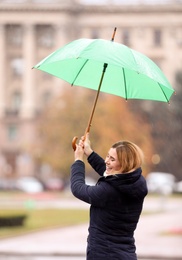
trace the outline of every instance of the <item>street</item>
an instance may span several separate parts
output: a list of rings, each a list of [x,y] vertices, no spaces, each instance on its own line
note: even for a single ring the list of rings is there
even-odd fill
[[[144,212],[142,215],[135,233],[135,237],[137,249],[138,259],[141,260],[182,260],[182,201],[181,197],[152,197],[148,196],[144,204]],[[61,228],[57,228],[50,230],[46,230],[12,238],[1,239],[0,248],[0,260],[56,260],[60,259],[71,260],[81,260],[85,259],[86,242],[88,226],[88,222],[83,224],[75,226]],[[71,196],[51,203],[52,207],[75,207],[79,208],[88,207],[85,203],[81,202]],[[37,202],[39,207],[47,206],[50,207],[50,204],[45,201]]]

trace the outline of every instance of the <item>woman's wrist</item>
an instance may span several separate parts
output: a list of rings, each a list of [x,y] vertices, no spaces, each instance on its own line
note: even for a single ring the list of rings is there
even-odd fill
[[[90,156],[93,151],[92,149],[87,150],[89,151],[85,151],[85,154],[88,158]]]
[[[81,158],[77,157],[76,159],[75,157],[75,161],[79,161],[77,160],[82,161],[83,161],[83,158]]]

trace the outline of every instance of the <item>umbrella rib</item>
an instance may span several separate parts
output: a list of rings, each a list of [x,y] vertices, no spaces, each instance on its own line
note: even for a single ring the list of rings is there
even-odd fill
[[[124,68],[122,68],[124,81],[125,93],[125,97],[127,101],[127,93],[126,82],[126,78],[124,70]]]
[[[159,82],[158,83],[158,84],[161,90],[167,101],[169,104],[169,100],[166,95],[161,86]]]
[[[75,82],[82,70],[84,66],[85,66],[88,61],[88,58],[81,67],[74,79],[72,83],[71,82],[71,86],[73,86]]]

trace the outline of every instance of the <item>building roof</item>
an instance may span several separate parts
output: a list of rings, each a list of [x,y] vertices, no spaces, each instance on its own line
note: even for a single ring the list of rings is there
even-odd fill
[[[89,5],[149,5],[172,4],[182,4],[182,0],[1,0],[0,3],[1,4],[15,4],[13,5],[20,4],[68,4],[73,3]]]

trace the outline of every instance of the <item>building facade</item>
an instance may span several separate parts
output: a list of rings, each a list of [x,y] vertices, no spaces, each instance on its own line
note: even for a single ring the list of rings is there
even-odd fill
[[[120,4],[119,1],[100,1],[106,3],[98,4],[91,4],[91,1],[67,0],[48,1],[44,0],[11,1],[5,0],[0,2],[0,117],[0,176],[32,175],[35,171],[35,165],[28,151],[29,145],[36,141],[37,136],[36,127],[36,123],[42,111],[48,102],[60,94],[61,90],[62,81],[40,71],[32,70],[33,66],[42,59],[52,52],[70,41],[80,38],[98,38],[111,39],[114,27],[117,27],[117,32],[115,37],[115,41],[122,43],[145,54],[153,60],[159,65],[170,82],[173,86],[176,71],[182,70],[182,4],[178,1],[166,1],[160,4],[150,4],[145,1],[137,1]]]

